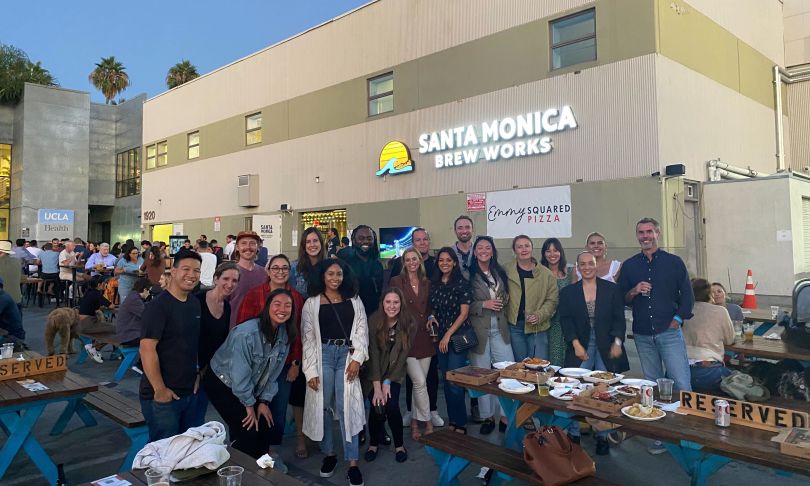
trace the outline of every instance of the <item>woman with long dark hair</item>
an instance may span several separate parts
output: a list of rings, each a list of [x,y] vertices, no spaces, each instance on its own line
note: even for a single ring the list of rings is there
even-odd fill
[[[436,254],[436,263],[438,268],[430,287],[430,305],[439,327],[438,366],[444,376],[448,371],[463,367],[467,360],[467,350],[458,352],[451,346],[451,336],[465,325],[469,325],[469,310],[472,299],[472,291],[469,284],[461,273],[459,260],[456,252],[450,247],[443,247]],[[463,388],[445,379],[444,386],[450,429],[466,435],[467,414]]]
[[[303,232],[299,244],[298,259],[292,262],[290,271],[289,280],[290,284],[303,296],[308,295],[308,280],[311,274],[313,274],[316,266],[326,258],[326,249],[322,233],[315,227],[308,227]]]
[[[470,283],[473,294],[473,301],[470,307],[470,319],[478,339],[478,344],[470,354],[470,361],[474,366],[489,368],[495,362],[514,361],[509,327],[504,310],[509,298],[508,277],[498,262],[498,254],[493,239],[488,236],[478,236],[473,246],[473,258],[470,268]],[[479,412],[483,421],[480,431],[485,436],[494,430],[494,415],[496,407],[500,407],[496,397],[491,395],[486,395],[478,398]],[[500,430],[506,431],[505,413],[501,413],[501,421]]]
[[[138,277],[138,272],[143,264],[143,260],[140,255],[140,251],[136,248],[127,246],[126,251],[117,262],[115,266],[114,274],[118,276],[118,291],[120,302],[124,301],[131,290]]]
[[[153,285],[160,285],[160,277],[164,274],[166,269],[165,260],[165,256],[162,252],[159,244],[155,243],[146,253],[140,269],[146,272],[148,278]]]
[[[321,477],[332,477],[338,463],[333,439],[332,410],[338,415],[345,460],[350,462],[348,473],[350,485],[363,485],[362,475],[358,466],[359,452],[359,435],[365,424],[365,410],[362,390],[358,376],[361,364],[368,359],[368,325],[362,300],[358,297],[357,284],[348,265],[340,259],[326,259],[318,264],[309,284],[309,299],[305,302],[302,318],[303,369],[307,382],[303,432],[312,440],[320,443],[321,451],[325,454],[320,473]]]
[[[397,462],[405,462],[408,456],[404,446],[402,417],[399,405],[399,397],[400,389],[406,373],[408,355],[416,329],[415,324],[405,305],[405,296],[399,288],[393,287],[383,294],[380,305],[381,309],[369,319],[369,361],[362,378],[364,395],[370,400],[372,406],[369,418],[369,447],[365,454],[366,461],[370,462],[376,459],[379,443],[385,433],[384,425],[387,421],[392,434],[396,452],[395,458]]]
[[[573,279],[574,273],[567,263],[565,253],[561,243],[557,238],[549,238],[544,241],[541,250],[541,264],[550,270],[552,274],[556,279],[558,291],[562,291],[562,289],[571,284]],[[554,313],[548,333],[549,359],[553,365],[560,366],[564,365],[566,345],[567,346],[560,323],[559,311]]]
[[[286,468],[279,455],[270,449],[270,429],[274,423],[274,418],[270,410],[270,402],[278,391],[277,378],[283,368],[290,343],[297,334],[293,298],[288,290],[278,289],[270,294],[260,316],[237,326],[231,330],[226,341],[213,356],[204,380],[209,399],[228,426],[230,438],[235,441],[232,446],[256,459],[266,453],[275,459],[274,469],[286,473]]]

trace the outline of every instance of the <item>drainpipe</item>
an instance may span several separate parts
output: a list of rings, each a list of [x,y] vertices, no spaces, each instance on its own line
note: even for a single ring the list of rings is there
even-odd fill
[[[720,159],[714,159],[707,162],[710,180],[719,180],[720,178],[733,179],[745,179],[755,177],[763,177],[769,175],[749,168],[744,168],[731,165],[720,161]]]
[[[810,68],[786,70],[777,65],[773,65],[773,81],[775,94],[776,138],[776,146],[777,172],[781,172],[785,171],[784,150],[784,137],[782,95],[782,83],[791,84],[804,81],[810,81]]]

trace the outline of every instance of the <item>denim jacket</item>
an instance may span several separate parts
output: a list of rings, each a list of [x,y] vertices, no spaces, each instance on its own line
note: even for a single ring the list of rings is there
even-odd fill
[[[284,365],[289,349],[289,342],[285,325],[279,327],[275,347],[271,344],[259,330],[259,319],[255,318],[245,322],[233,328],[222,346],[217,350],[210,363],[211,370],[225,385],[231,388],[232,392],[244,406],[253,406],[258,399],[271,401],[278,391],[277,379]],[[260,390],[259,382],[267,366],[267,377]]]

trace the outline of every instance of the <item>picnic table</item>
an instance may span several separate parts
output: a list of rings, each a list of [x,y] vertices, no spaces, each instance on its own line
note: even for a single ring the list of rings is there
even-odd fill
[[[262,469],[258,466],[253,458],[233,448],[228,448],[231,458],[220,467],[231,466],[241,466],[245,470],[242,477],[242,486],[266,486],[270,485],[283,486],[304,486],[308,483],[270,469]],[[219,484],[216,471],[210,471],[212,473],[181,483],[190,486],[215,486]],[[136,486],[142,486],[147,484],[144,474],[146,470],[135,470],[119,474],[119,476]],[[82,486],[90,486],[90,482]]]
[[[810,361],[810,350],[798,347],[790,344],[780,339],[767,339],[761,336],[754,335],[753,342],[746,343],[740,338],[736,338],[732,345],[725,346],[725,350],[737,353],[742,353],[748,356],[753,356],[777,360],[790,359],[795,359],[801,361]]]
[[[0,381],[0,427],[7,437],[0,451],[0,479],[3,478],[15,456],[23,449],[31,460],[48,480],[53,485],[57,479],[57,468],[47,453],[32,434],[33,429],[48,404],[66,402],[67,405],[58,420],[52,433],[60,433],[66,423],[74,413],[78,413],[81,419],[88,422],[93,420],[85,410],[77,410],[77,406],[86,394],[98,390],[97,385],[70,371],[60,371],[36,375],[31,378],[49,388],[42,391],[31,391],[22,386],[16,379]],[[22,353],[15,353],[15,358],[21,355],[27,359],[41,357],[37,352],[26,351]]]
[[[471,385],[451,380],[455,383],[470,390],[473,397],[488,393],[497,396],[509,422],[506,433],[506,447],[518,447],[525,432],[521,427],[525,420],[533,416],[543,425],[557,425],[564,429],[577,417],[589,417],[614,423],[633,433],[662,441],[681,467],[690,475],[692,485],[707,485],[709,476],[733,459],[765,466],[781,471],[810,475],[810,460],[781,454],[778,444],[769,441],[776,433],[734,424],[726,428],[717,427],[712,420],[695,416],[670,413],[663,419],[649,422],[639,421],[623,416],[611,416],[607,418],[597,412],[569,409],[569,403],[549,396],[541,397],[535,392],[524,394],[513,394],[503,391],[494,383],[482,385]]]

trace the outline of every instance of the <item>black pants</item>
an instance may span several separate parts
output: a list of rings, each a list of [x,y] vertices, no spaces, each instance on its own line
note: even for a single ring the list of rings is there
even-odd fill
[[[241,424],[246,415],[246,408],[231,391],[209,368],[204,377],[204,385],[209,400],[228,426],[230,439],[234,441],[233,447],[256,459],[269,451],[270,439],[270,428],[263,418],[259,418],[259,426],[258,431],[253,427],[247,431]],[[254,409],[258,407],[258,402],[254,405]]]
[[[376,413],[374,406],[372,404],[369,420],[369,445],[373,447],[377,447],[381,441],[385,430],[384,425],[387,420],[392,435],[395,447],[403,447],[403,428],[402,417],[399,405],[400,383],[391,383],[390,388],[391,398],[386,402],[385,409],[386,416],[382,416]],[[372,389],[369,395],[370,402],[374,394]]]
[[[431,360],[426,378],[426,385],[429,398],[429,409],[432,412],[437,410],[437,398],[439,382],[437,359],[435,355],[430,359]],[[406,405],[408,412],[411,412],[412,394],[413,384],[406,372]]]

